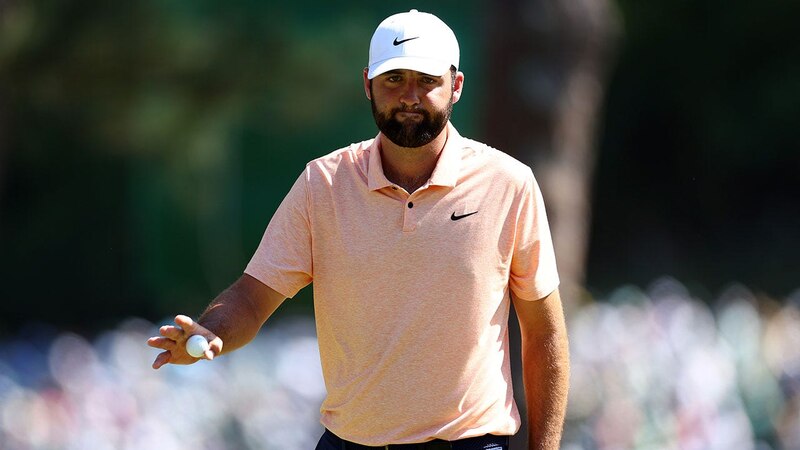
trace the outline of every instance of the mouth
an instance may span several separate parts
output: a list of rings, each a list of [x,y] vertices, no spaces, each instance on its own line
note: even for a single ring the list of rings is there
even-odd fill
[[[422,113],[416,112],[404,111],[400,111],[395,113],[395,117],[399,120],[421,120],[425,117]]]

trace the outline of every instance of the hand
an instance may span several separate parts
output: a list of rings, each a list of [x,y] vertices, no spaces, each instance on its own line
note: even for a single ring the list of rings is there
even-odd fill
[[[164,350],[155,359],[152,366],[155,370],[168,363],[183,365],[193,364],[200,359],[206,359],[211,360],[222,351],[223,344],[222,340],[207,329],[195,322],[190,317],[183,315],[177,315],[174,321],[175,325],[164,325],[159,330],[160,336],[148,338],[147,345]],[[188,354],[185,347],[188,338],[198,334],[204,336],[209,342],[209,350],[205,352],[203,358],[195,358]]]

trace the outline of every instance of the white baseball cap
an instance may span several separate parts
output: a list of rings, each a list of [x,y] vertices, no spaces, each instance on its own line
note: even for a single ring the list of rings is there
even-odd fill
[[[458,43],[454,33],[444,22],[434,15],[413,9],[408,12],[395,14],[382,21],[372,36],[369,53],[368,79],[389,71],[397,69],[408,69],[436,76],[444,75],[453,65],[458,69],[460,55]]]

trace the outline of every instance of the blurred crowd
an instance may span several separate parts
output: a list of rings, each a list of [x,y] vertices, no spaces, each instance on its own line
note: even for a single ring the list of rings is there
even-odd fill
[[[758,298],[742,286],[732,286],[710,304],[693,298],[681,283],[665,277],[645,290],[624,286],[603,299],[577,308],[568,315],[572,368],[570,400],[562,447],[567,450],[590,449],[800,449],[800,291],[780,301]],[[318,408],[326,391],[321,376],[313,321],[309,318],[293,318],[268,324],[250,346],[211,362],[154,370],[149,367],[157,352],[144,344],[148,337],[156,334],[158,325],[134,318],[92,339],[38,325],[29,327],[16,338],[0,342],[0,449],[296,449],[313,449],[322,430],[318,420]]]
[[[605,301],[583,307],[569,319],[572,372],[568,417],[562,449],[671,449],[694,450],[800,449],[800,290],[779,302],[757,297],[742,286],[731,286],[710,305],[692,298],[684,286],[672,279],[663,279],[654,283],[646,292],[632,287],[621,287]]]
[[[26,338],[4,343],[0,349],[0,449],[139,450],[313,449],[322,430],[318,422],[318,409],[325,392],[323,384],[313,323],[308,318],[270,324],[251,345],[211,362],[203,361],[190,366],[167,366],[155,371],[150,366],[158,351],[146,346],[147,337],[157,334],[157,326],[134,318],[91,342],[78,335],[66,333],[56,335],[40,329],[27,332]]]

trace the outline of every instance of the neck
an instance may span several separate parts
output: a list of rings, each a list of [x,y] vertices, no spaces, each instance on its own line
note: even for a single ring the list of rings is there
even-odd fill
[[[380,135],[381,153],[381,160],[385,176],[390,181],[404,188],[410,194],[423,185],[430,179],[442,150],[447,141],[448,135],[446,126],[440,134],[429,143],[421,147],[410,148],[397,146],[382,134]]]

